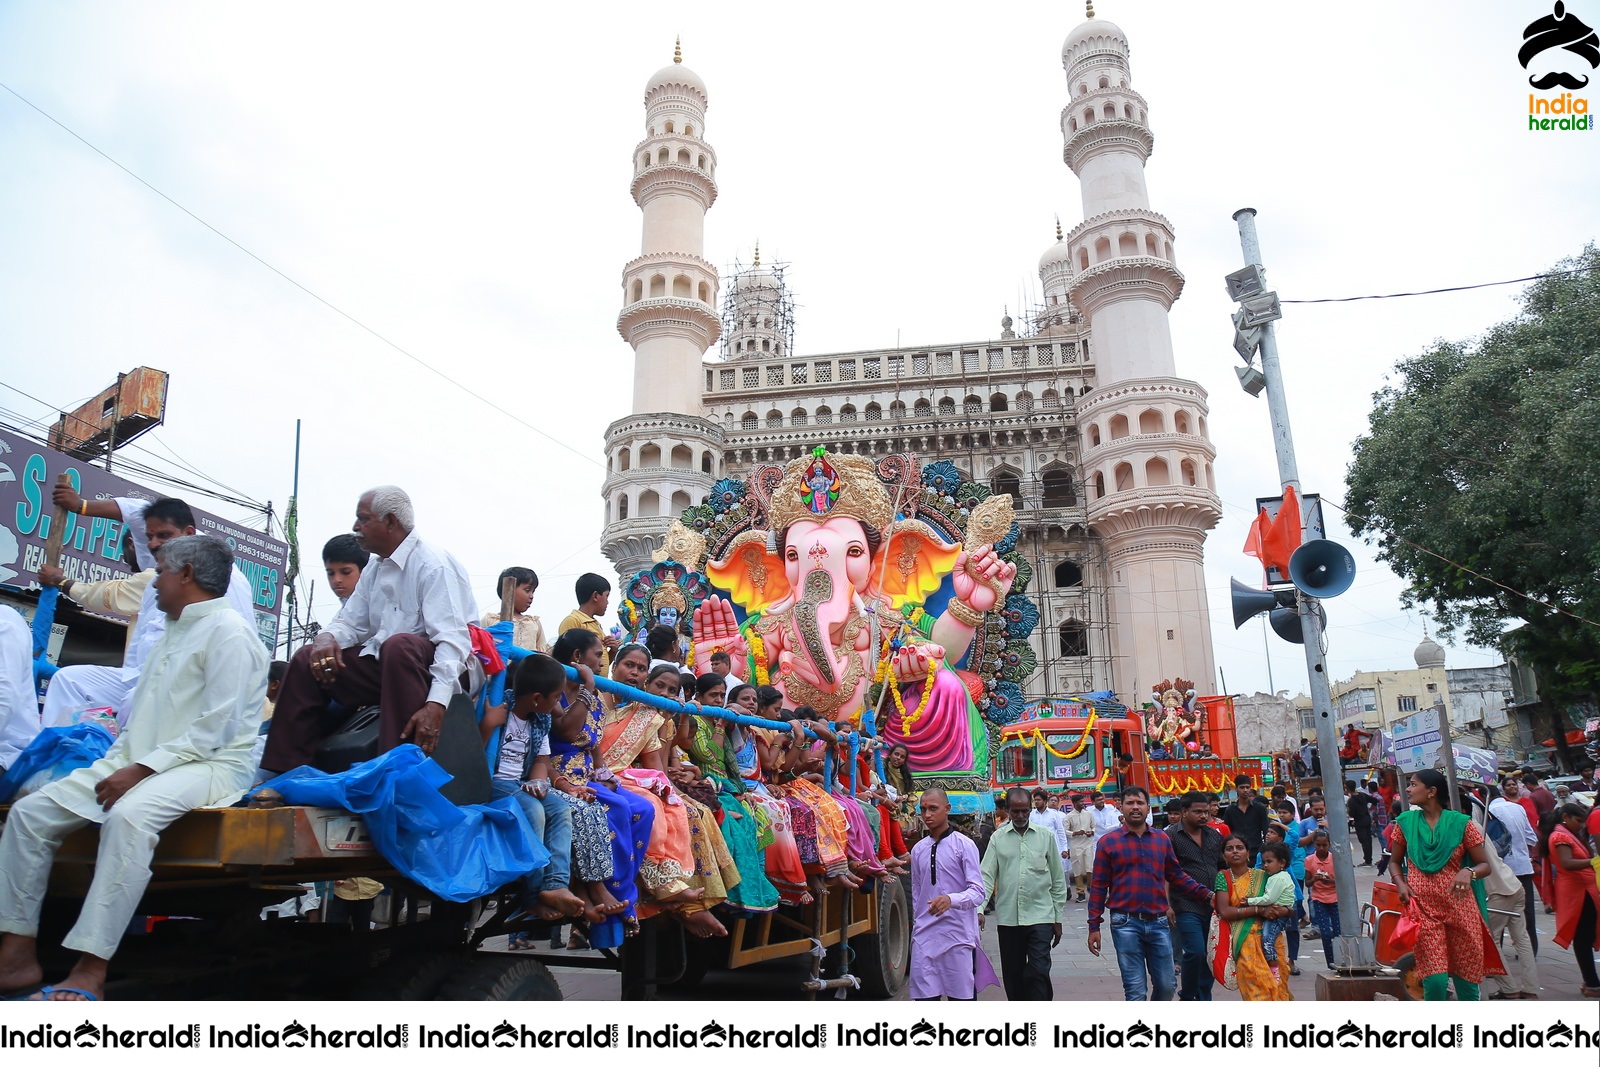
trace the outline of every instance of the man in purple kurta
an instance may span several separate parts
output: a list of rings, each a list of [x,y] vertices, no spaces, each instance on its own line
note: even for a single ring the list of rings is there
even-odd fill
[[[908,993],[913,1000],[972,1000],[983,987],[1001,984],[980,944],[979,918],[985,899],[978,849],[971,839],[949,826],[950,801],[942,789],[930,788],[921,795],[921,814],[930,833],[912,848],[910,864],[912,880],[912,941]]]

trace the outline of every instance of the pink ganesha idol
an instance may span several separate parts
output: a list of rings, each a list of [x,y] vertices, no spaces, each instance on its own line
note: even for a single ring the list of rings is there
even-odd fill
[[[704,569],[715,585],[729,596],[710,596],[694,613],[694,653],[700,663],[717,647],[749,658],[753,678],[765,675],[786,695],[785,706],[810,705],[826,718],[859,723],[868,711],[885,739],[907,744],[913,771],[969,781],[986,780],[988,755],[983,722],[966,684],[950,665],[964,657],[985,614],[1001,603],[1017,572],[993,547],[1010,529],[1014,514],[1009,495],[992,496],[974,508],[966,526],[970,547],[949,543],[924,521],[899,517],[920,485],[886,483],[870,459],[829,453],[819,447],[809,457],[789,463],[767,493],[756,478],[751,502],[764,521],[734,538]],[[949,578],[951,596],[937,618],[919,609]],[[737,620],[734,603],[746,613],[742,626]]]

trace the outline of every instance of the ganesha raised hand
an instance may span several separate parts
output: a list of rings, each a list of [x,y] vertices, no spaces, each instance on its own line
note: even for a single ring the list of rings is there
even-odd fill
[[[980,615],[994,609],[1011,585],[1017,570],[1016,565],[1003,560],[992,545],[985,545],[969,552],[961,552],[951,576],[956,600]]]
[[[708,665],[711,654],[718,649],[728,653],[735,663],[741,662],[747,655],[747,643],[739,628],[732,605],[720,596],[712,595],[695,609],[693,650],[696,665]],[[706,666],[697,669],[710,669]]]

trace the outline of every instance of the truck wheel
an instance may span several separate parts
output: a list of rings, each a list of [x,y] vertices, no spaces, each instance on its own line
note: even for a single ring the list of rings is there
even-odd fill
[[[879,883],[876,894],[879,931],[851,938],[850,945],[855,957],[851,970],[860,979],[860,995],[874,999],[888,999],[894,997],[903,987],[907,979],[910,943],[910,911],[905,882],[898,877]]]
[[[351,998],[357,1000],[432,1000],[450,975],[472,959],[469,955],[456,952],[420,952],[403,955],[382,965],[382,969],[373,971],[357,987]]]
[[[564,999],[556,979],[541,962],[529,959],[486,954],[460,967],[450,974],[434,998],[439,1001],[559,1001]]]

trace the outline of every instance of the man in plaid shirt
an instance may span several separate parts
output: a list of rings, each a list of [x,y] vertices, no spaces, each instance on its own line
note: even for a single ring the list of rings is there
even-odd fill
[[[1088,948],[1093,955],[1100,955],[1103,912],[1110,910],[1112,935],[1127,1001],[1171,1000],[1175,988],[1167,886],[1199,902],[1211,903],[1213,893],[1182,870],[1167,834],[1150,830],[1148,792],[1132,785],[1120,794],[1124,825],[1106,834],[1098,843],[1088,906]]]

